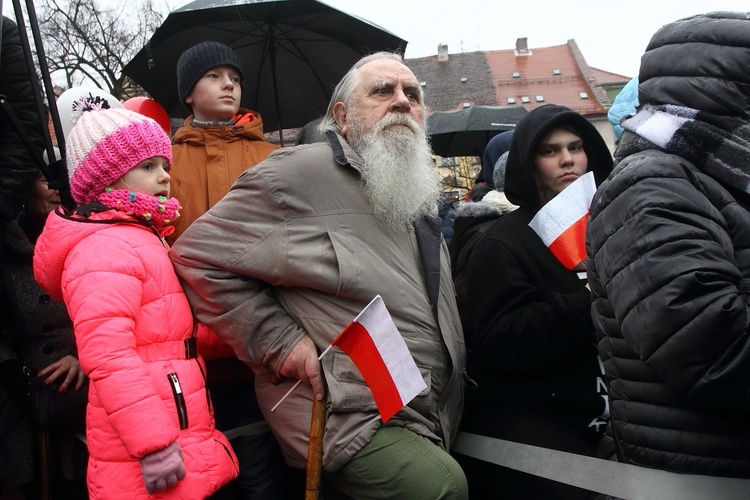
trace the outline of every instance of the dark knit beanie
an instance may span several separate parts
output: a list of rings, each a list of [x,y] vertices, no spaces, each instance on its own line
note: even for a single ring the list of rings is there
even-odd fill
[[[209,41],[198,44],[186,50],[180,57],[177,64],[177,74],[178,94],[181,102],[185,103],[186,98],[196,83],[205,72],[214,67],[225,65],[234,67],[239,74],[242,83],[244,79],[240,58],[234,50],[220,42]]]

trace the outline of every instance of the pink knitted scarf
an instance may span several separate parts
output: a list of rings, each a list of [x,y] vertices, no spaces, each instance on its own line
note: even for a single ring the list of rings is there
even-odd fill
[[[151,196],[124,189],[113,189],[109,187],[95,199],[106,206],[133,216],[141,221],[146,222],[158,229],[174,222],[180,215],[178,210],[182,208],[176,198],[167,198],[163,196]]]

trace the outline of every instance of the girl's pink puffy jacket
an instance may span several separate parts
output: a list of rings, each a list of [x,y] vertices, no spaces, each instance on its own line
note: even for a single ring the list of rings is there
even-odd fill
[[[204,498],[238,475],[237,460],[226,437],[215,429],[213,411],[205,386],[205,363],[195,350],[193,315],[168,256],[168,248],[152,229],[139,224],[123,213],[111,210],[91,215],[86,221],[74,220],[55,212],[51,213],[35,248],[34,269],[36,280],[53,298],[64,301],[73,320],[80,364],[91,380],[86,422],[86,433],[90,455],[87,478],[90,497],[112,499],[169,498],[192,499]],[[153,496],[147,494],[138,459],[168,445],[176,439],[183,452],[187,476],[174,487]]]

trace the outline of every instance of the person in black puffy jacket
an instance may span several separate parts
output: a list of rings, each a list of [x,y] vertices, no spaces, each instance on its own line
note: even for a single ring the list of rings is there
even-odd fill
[[[682,19],[663,27],[653,36],[640,62],[639,112],[622,123],[624,130],[615,154],[616,167],[593,198],[587,234],[588,278],[594,296],[593,319],[609,386],[611,429],[618,461],[677,472],[733,477],[750,478],[750,261],[750,73],[750,12],[716,12]]]

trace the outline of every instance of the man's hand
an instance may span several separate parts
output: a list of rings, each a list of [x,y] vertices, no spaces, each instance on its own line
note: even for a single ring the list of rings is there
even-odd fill
[[[59,392],[65,392],[71,384],[75,383],[75,391],[80,390],[84,383],[86,376],[80,366],[78,359],[71,355],[67,355],[57,361],[51,364],[40,371],[37,376],[40,377],[48,377],[45,381],[48,385],[53,383],[62,377],[62,382],[58,384]]]
[[[325,388],[321,374],[317,348],[312,340],[309,336],[305,336],[293,349],[281,367],[280,374],[285,377],[293,377],[312,387],[315,394],[316,399],[322,400],[325,393]]]

